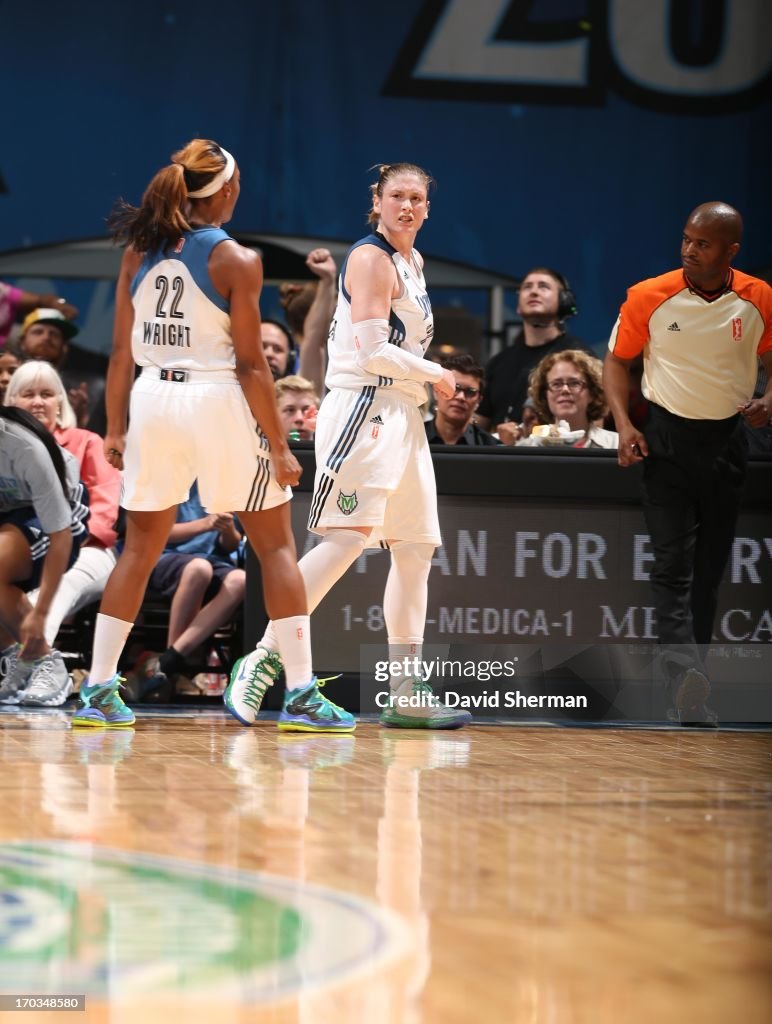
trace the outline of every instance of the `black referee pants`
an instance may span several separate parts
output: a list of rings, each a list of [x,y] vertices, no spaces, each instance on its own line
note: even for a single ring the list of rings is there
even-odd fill
[[[710,645],[718,598],[718,589],[731,552],[747,466],[747,446],[739,414],[726,420],[690,420],[679,417],[652,403],[644,432],[650,452],[643,465],[643,506],[654,554],[651,583],[658,624],[659,643],[675,648],[688,659],[676,658],[681,671],[691,663],[701,668],[701,659],[696,645]]]

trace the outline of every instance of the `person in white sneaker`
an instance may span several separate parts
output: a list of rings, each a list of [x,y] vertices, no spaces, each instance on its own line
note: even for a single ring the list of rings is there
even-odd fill
[[[456,391],[454,372],[424,358],[435,328],[423,273],[423,261],[413,244],[428,215],[430,176],[415,164],[397,163],[379,167],[378,180],[371,185],[372,206],[368,217],[374,231],[353,246],[342,264],[338,302],[329,337],[326,385],[330,389],[319,410],[315,438],[317,470],[308,526],[324,539],[299,562],[311,612],[367,547],[388,546],[392,558],[384,598],[390,662],[421,658],[428,594],[428,579],[434,550],[441,542],[434,471],[420,408],[426,398],[425,383],[431,383],[437,395],[449,399]],[[472,720],[468,712],[447,708],[421,679],[396,674],[389,683],[396,702],[380,716],[385,726],[434,729],[457,728]],[[240,678],[250,680],[249,702],[254,710],[280,668],[278,639],[272,622],[256,650],[234,669],[234,687]],[[284,710],[296,706],[288,691]],[[409,704],[400,697],[421,696]]]
[[[55,706],[63,703],[71,691],[71,680],[60,654],[52,650],[45,636],[46,619],[63,575],[73,562],[87,533],[88,506],[75,459],[58,446],[47,430],[25,410],[1,406],[0,411],[0,667],[3,671],[0,687],[0,702]],[[33,608],[25,593],[39,586],[38,602]]]
[[[298,570],[288,502],[302,471],[286,440],[277,411],[272,375],[259,344],[262,270],[259,254],[235,242],[221,227],[232,217],[240,192],[240,171],[232,155],[212,140],[194,139],[173,155],[170,162],[153,176],[138,207],[119,202],[109,221],[115,240],[125,246],[117,286],[114,337],[106,387],[107,423],[105,454],[109,463],[123,471],[122,505],[127,511],[126,545],[106,586],[97,619],[89,679],[81,688],[82,708],[72,717],[73,726],[116,727],[132,726],[135,717],[119,696],[118,662],[142,600],[151,571],[159,559],[177,515],[177,506],[186,500],[196,477],[203,507],[236,513],[261,563],[265,603],[275,618],[285,669],[296,685],[308,687],[312,680],[310,634],[303,581]],[[142,370],[135,382],[135,366]]]

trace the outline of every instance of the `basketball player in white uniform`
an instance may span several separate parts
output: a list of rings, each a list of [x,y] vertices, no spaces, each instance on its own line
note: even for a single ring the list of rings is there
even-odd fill
[[[240,190],[238,169],[231,154],[211,141],[195,139],[151,180],[138,210],[124,204],[112,217],[116,238],[127,243],[118,283],[114,345],[107,381],[108,428],[105,445],[107,459],[124,471],[122,505],[128,510],[125,548],[105,590],[98,618],[89,680],[81,690],[84,707],[74,715],[73,724],[99,727],[131,725],[135,719],[118,694],[117,663],[143,597],[147,582],[175,521],[177,504],[187,499],[191,484],[197,478],[202,502],[210,512],[236,511],[262,564],[266,605],[277,618],[278,644],[290,688],[303,693],[313,708],[302,715],[283,714],[278,725],[286,729],[352,731],[355,719],[320,696],[312,675],[308,619],[303,581],[298,571],[289,513],[290,486],[299,480],[300,468],[286,442],[276,406],[273,383],[260,340],[259,297],[263,278],[258,255],[232,241],[221,226],[231,218]],[[143,369],[132,389],[135,362]]]
[[[413,243],[428,214],[429,175],[413,164],[384,165],[372,190],[373,203],[369,219],[376,231],[351,247],[341,270],[339,299],[330,335],[326,383],[330,391],[321,404],[316,431],[316,477],[308,529],[323,536],[323,541],[300,561],[310,612],[367,546],[389,545],[392,563],[383,600],[390,659],[421,658],[431,561],[435,547],[441,543],[433,467],[419,407],[425,398],[425,382],[431,382],[439,396],[449,397],[456,392],[454,374],[423,358],[433,335],[433,318],[424,280],[422,259]],[[413,728],[457,728],[470,720],[468,713],[449,709],[435,699],[424,681],[406,672],[391,680],[392,700],[380,718],[386,726]],[[260,665],[278,649],[272,622],[257,649],[235,668],[230,689],[243,721],[250,717],[246,704],[256,713],[260,702],[253,699],[261,677],[265,688],[272,680]],[[240,672],[252,681],[247,701],[241,698]],[[419,695],[411,707],[406,700]]]

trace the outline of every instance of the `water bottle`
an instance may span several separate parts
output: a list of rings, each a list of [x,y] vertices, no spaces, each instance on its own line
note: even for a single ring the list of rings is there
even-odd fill
[[[222,663],[216,648],[211,648],[207,658],[207,671],[204,677],[204,691],[206,695],[217,697],[221,696],[225,689],[227,684],[227,677],[222,671]]]

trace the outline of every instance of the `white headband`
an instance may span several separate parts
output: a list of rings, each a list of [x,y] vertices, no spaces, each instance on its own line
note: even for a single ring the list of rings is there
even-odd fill
[[[219,147],[226,161],[224,168],[219,172],[215,176],[208,184],[197,190],[187,192],[188,198],[198,199],[199,198],[205,198],[215,194],[225,183],[231,180],[235,169],[235,159],[229,152],[222,147]]]

